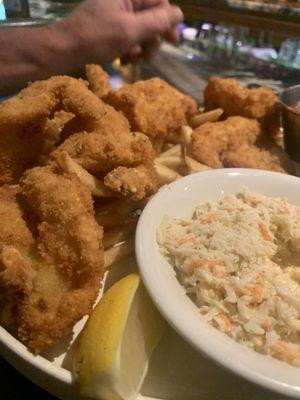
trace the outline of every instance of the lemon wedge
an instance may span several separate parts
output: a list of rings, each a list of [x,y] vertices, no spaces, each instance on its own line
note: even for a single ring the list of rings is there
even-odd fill
[[[136,274],[130,274],[113,285],[104,295],[93,311],[84,328],[79,338],[74,357],[74,371],[79,390],[81,396],[104,400],[128,400],[135,399],[140,389],[148,369],[148,365],[152,352],[159,342],[163,332],[164,321],[152,303],[142,283],[140,277]]]

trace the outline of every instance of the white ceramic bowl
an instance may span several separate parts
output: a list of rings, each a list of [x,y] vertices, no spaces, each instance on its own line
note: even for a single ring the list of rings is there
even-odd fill
[[[138,224],[136,236],[136,252],[137,260],[144,283],[155,304],[174,329],[197,350],[205,354],[223,366],[251,381],[264,387],[300,399],[300,368],[294,367],[271,357],[262,355],[246,347],[239,344],[221,332],[201,320],[198,309],[194,304],[185,294],[176,277],[174,270],[160,254],[156,240],[156,230],[164,215],[172,217],[191,217],[196,206],[201,202],[207,200],[216,200],[228,194],[234,194],[244,187],[261,194],[273,197],[287,197],[290,203],[300,206],[300,179],[289,175],[252,169],[225,169],[202,172],[188,176],[162,188],[148,203],[141,216]]]

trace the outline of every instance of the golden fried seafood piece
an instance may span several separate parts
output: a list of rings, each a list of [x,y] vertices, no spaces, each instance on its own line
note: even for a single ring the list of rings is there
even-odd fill
[[[90,132],[96,130],[104,132],[108,134],[121,132],[129,129],[129,124],[125,117],[103,102],[87,88],[84,82],[67,76],[56,76],[47,80],[34,82],[11,99],[7,100],[0,105],[0,184],[16,182],[25,170],[33,166],[38,160],[39,155],[47,149],[49,138],[49,129],[53,131],[54,125],[58,124],[59,133],[62,140],[74,133],[85,130]],[[64,117],[58,123],[58,116],[60,112],[65,112]]]
[[[110,91],[109,75],[108,75],[100,65],[90,64],[89,64],[85,66],[85,72],[89,85],[90,90],[98,97],[101,98],[107,95]]]
[[[150,141],[147,136],[139,132],[133,133],[128,130],[115,134],[108,135],[97,132],[86,133],[86,132],[74,134],[64,141],[55,151],[50,154],[50,160],[56,159],[62,151],[66,151],[75,161],[92,174],[96,175],[103,172],[107,172],[119,166],[126,166],[124,167],[136,166],[147,161],[153,161],[155,157],[155,153]]]
[[[254,145],[244,145],[234,151],[230,151],[224,154],[222,160],[223,166],[228,167],[252,168],[270,170],[278,172],[282,172],[291,174],[295,173],[293,163],[286,153],[278,146],[274,144],[266,149],[258,147]]]
[[[176,131],[180,127],[187,124],[188,118],[197,112],[197,104],[192,98],[180,92],[159,78],[153,78],[148,80],[125,85],[115,92],[111,92],[103,99],[116,109],[123,112],[129,121],[133,130],[142,132],[153,139],[157,136],[163,136],[170,132]]]
[[[53,119],[47,119],[44,126],[42,130],[43,146],[39,160],[44,161],[46,155],[48,155],[50,151],[54,149],[55,145],[59,142],[63,128],[75,115],[72,113],[67,112],[62,110],[63,111],[58,111],[54,113]]]
[[[246,144],[250,145],[255,143],[257,139],[263,136],[263,131],[261,125],[255,120],[248,119],[243,117],[235,116],[237,117],[230,117],[224,121],[206,123],[195,129],[192,135],[192,152],[196,160],[212,168],[222,168],[223,166],[222,159],[225,152],[234,151],[243,145]]]
[[[4,185],[0,187],[0,249],[4,246],[14,246],[23,253],[29,254],[32,250],[35,242],[31,232],[28,226],[28,222],[27,218],[18,198],[20,195],[20,189],[18,185],[12,186]]]
[[[65,76],[57,76],[44,81],[34,82],[27,90],[34,86],[34,89],[54,93],[56,97],[56,107],[55,111],[59,110],[63,110],[74,114],[75,116],[68,125],[68,134],[79,132],[84,130],[90,132],[96,130],[102,131],[108,134],[111,132],[115,133],[125,129],[129,129],[129,124],[125,117],[111,107],[104,103],[88,89],[84,81]]]
[[[35,163],[43,146],[42,139],[39,133],[40,127],[38,123],[36,126],[36,131],[34,127],[34,122],[30,125],[28,125],[28,130],[25,124],[22,129],[4,128],[1,125],[1,114],[0,117],[0,185],[8,183],[17,183],[17,181],[24,171]]]
[[[2,251],[8,246],[14,246],[15,250],[27,255],[31,254],[35,247],[35,241],[33,236],[24,217],[24,211],[19,203],[18,198],[20,194],[20,189],[18,185],[12,186],[5,185],[0,188],[0,218],[1,222],[0,227],[0,271],[1,279],[6,281],[5,289],[4,291],[0,283],[0,323],[5,327],[15,323],[15,317],[13,313],[14,304],[19,295],[18,290],[18,285],[17,280],[22,280],[22,272],[18,269],[23,268],[19,265],[15,265],[15,278],[11,283],[9,275],[7,272],[3,272]]]
[[[13,242],[3,245],[0,254],[1,265],[0,280],[1,293],[8,293],[12,291],[16,293],[15,302],[18,338],[27,345],[34,353],[38,353],[57,342],[60,338],[69,333],[76,322],[91,311],[99,289],[103,271],[102,231],[94,219],[91,195],[84,185],[72,174],[57,175],[48,167],[37,167],[27,171],[20,181],[22,192],[22,200],[25,204],[25,211],[37,220],[37,224],[34,230],[35,242],[35,250],[29,252],[20,247],[16,248]]]
[[[157,191],[158,183],[157,175],[155,170],[153,164],[146,165],[142,164],[132,168],[122,167],[118,167],[114,169],[105,176],[104,180],[104,184],[110,189],[118,195],[118,197],[122,197],[127,198],[134,201],[138,201],[143,199],[151,195]]]
[[[270,88],[266,87],[262,87],[255,89],[249,89],[241,85],[237,80],[229,78],[225,79],[218,77],[211,77],[209,80],[204,92],[204,104],[206,109],[211,110],[219,107],[223,109],[225,117],[238,115],[249,118],[257,119],[263,126],[266,130],[272,134],[277,134],[280,126],[280,118],[278,98]]]

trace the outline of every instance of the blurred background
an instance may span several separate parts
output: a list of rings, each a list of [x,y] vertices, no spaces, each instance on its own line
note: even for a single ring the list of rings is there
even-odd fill
[[[202,101],[201,92],[209,76],[216,74],[223,76],[234,76],[249,87],[265,84],[280,92],[283,88],[300,82],[300,0],[217,0],[213,1],[203,0],[187,0],[183,1],[172,1],[183,8],[186,20],[180,27],[181,42],[175,46],[164,43],[154,59],[148,63],[141,61],[138,65],[122,67],[119,59],[106,67],[110,73],[113,86],[117,87],[126,81],[132,81],[157,75],[167,80],[172,84],[195,97],[198,101]],[[0,27],[36,26],[63,18],[80,2],[72,0],[0,0]]]

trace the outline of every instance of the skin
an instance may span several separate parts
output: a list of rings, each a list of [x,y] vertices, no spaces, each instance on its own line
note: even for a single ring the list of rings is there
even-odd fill
[[[81,73],[85,64],[109,62],[116,57],[122,57],[126,61],[136,61],[139,57],[150,58],[158,48],[161,38],[165,37],[169,41],[175,42],[177,39],[176,26],[184,17],[179,7],[171,6],[167,0],[120,0],[116,1],[106,0],[85,0],[65,20],[36,28],[21,28],[3,29],[0,33],[0,96],[8,95],[25,86],[27,82],[46,78],[58,74],[68,74],[75,75]]]

